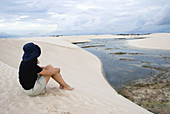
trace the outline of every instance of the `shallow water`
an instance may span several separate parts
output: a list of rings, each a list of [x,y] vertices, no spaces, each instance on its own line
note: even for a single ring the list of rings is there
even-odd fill
[[[132,81],[137,79],[144,78],[148,77],[150,74],[155,72],[156,71],[170,69],[170,51],[165,50],[145,49],[141,49],[125,45],[126,41],[129,40],[136,40],[136,38],[125,39],[123,38],[121,39],[98,39],[93,40],[90,42],[77,44],[77,45],[94,54],[101,60],[103,64],[103,68],[106,75],[106,78],[111,85],[117,90],[121,88],[122,86],[127,85]]]

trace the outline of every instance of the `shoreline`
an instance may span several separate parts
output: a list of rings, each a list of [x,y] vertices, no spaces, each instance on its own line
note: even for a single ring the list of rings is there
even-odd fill
[[[2,91],[0,95],[0,99],[6,96],[0,103],[0,107],[2,107],[1,113],[18,113],[22,110],[24,113],[28,113],[29,109],[30,109],[32,113],[54,113],[52,112],[61,113],[73,113],[77,114],[82,113],[101,113],[105,114],[110,113],[147,113],[149,114],[150,112],[135,104],[130,101],[117,93],[108,83],[105,79],[102,73],[102,65],[99,59],[94,55],[74,45],[67,41],[61,39],[55,38],[32,38],[30,39],[0,39],[1,43],[0,46],[1,58],[0,56],[1,66],[1,74],[3,71],[2,79],[0,82],[2,85],[0,86]],[[47,90],[45,95],[34,97],[30,97],[24,94],[21,87],[19,86],[17,78],[17,74],[18,68],[22,53],[22,47],[25,43],[32,41],[39,45],[43,51],[42,55],[40,58],[41,65],[51,64],[54,66],[60,67],[62,70],[62,74],[64,78],[69,84],[76,89],[73,91],[64,91],[60,90],[55,82],[52,79],[47,86]],[[27,105],[27,110],[25,110],[24,105]],[[52,101],[47,104],[45,103],[48,101]],[[11,75],[13,78],[14,81],[11,80]],[[13,89],[13,85],[17,86]],[[86,74],[88,70],[88,75]],[[7,90],[4,88],[8,88]],[[38,106],[35,108],[34,106]]]
[[[170,97],[169,92],[167,90],[170,86],[167,84],[170,82],[169,78],[162,75],[162,77],[158,77],[163,73],[157,73],[155,77],[151,76],[147,77],[148,78],[134,80],[130,85],[124,87],[120,90],[117,92],[120,94],[134,102],[150,111],[154,113],[163,113],[168,114],[170,105]],[[170,42],[170,34],[166,33],[162,33],[160,34],[152,34],[145,39],[139,38],[139,40],[129,40],[127,44],[126,45],[135,47],[139,48],[161,50],[170,50],[170,46],[166,44],[168,43],[166,42]],[[156,67],[151,67],[152,69],[159,70],[164,70],[161,72],[165,72],[169,73],[169,71],[168,70],[160,69]],[[141,91],[143,91],[147,92],[148,90],[148,88],[150,92],[146,96],[145,95],[146,94]],[[143,66],[145,65],[141,66],[144,67],[148,68],[150,66]],[[143,85],[141,88],[138,84]],[[145,97],[141,97],[140,95],[144,95]],[[138,95],[135,94],[136,92],[140,94]],[[149,80],[151,80],[147,83],[144,83],[148,81]],[[151,85],[155,82],[154,86]],[[111,83],[110,86],[112,87]],[[157,39],[156,40],[156,41],[153,40]],[[142,98],[141,99],[141,100],[138,99]],[[170,57],[165,57],[168,58]]]
[[[149,72],[150,72],[155,69],[155,70],[162,69],[163,66],[169,63],[169,62],[164,59],[166,57],[167,58],[170,53],[167,51],[158,50],[150,49],[141,49],[125,45],[127,41],[131,40],[133,39],[134,41],[139,39],[133,38],[127,39],[122,39],[119,38],[115,39],[102,39],[92,40],[92,42],[82,43],[76,43],[78,46],[94,54],[100,58],[104,65],[104,72],[105,70],[107,75],[106,75],[108,82],[115,86],[112,87],[117,90],[122,86],[128,84],[130,81],[135,79],[135,77],[138,78],[147,77]],[[145,72],[145,77],[142,72],[142,71]],[[115,76],[120,76],[120,78],[119,79]],[[162,62],[162,66],[158,65]],[[130,66],[127,68],[122,66]],[[120,80],[123,79],[128,81],[126,81]],[[116,69],[118,70],[114,70],[114,66]],[[124,73],[119,72],[120,70]],[[164,58],[163,56],[164,54],[165,56]],[[108,67],[106,66],[110,66],[110,68]],[[131,72],[127,72],[130,71],[131,69]],[[108,62],[110,61],[111,63]],[[125,69],[123,70],[120,69]]]

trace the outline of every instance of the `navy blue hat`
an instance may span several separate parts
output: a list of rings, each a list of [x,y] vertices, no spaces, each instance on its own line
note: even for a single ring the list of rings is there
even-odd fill
[[[33,60],[39,57],[41,53],[41,50],[39,46],[34,44],[35,43],[28,43],[26,44],[25,44],[23,48],[24,52],[23,57],[22,56],[23,61],[28,61]]]

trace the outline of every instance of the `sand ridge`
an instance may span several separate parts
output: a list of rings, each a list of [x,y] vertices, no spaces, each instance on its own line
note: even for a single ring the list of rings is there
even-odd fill
[[[156,34],[152,34],[148,36],[149,37],[145,39],[133,40],[129,40],[127,44],[128,45],[133,46],[139,48],[154,49],[170,50],[170,44],[169,46],[170,38],[170,33],[154,33]]]

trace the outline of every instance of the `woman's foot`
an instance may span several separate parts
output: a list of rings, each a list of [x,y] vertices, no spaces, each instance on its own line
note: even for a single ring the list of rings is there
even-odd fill
[[[63,87],[63,90],[74,90],[74,88],[73,88],[68,85],[69,86]]]
[[[62,89],[65,87],[61,85],[60,86],[59,88]]]
[[[60,85],[60,87],[58,88],[65,90],[74,90],[74,88],[73,88],[68,85],[64,87],[65,86]]]

